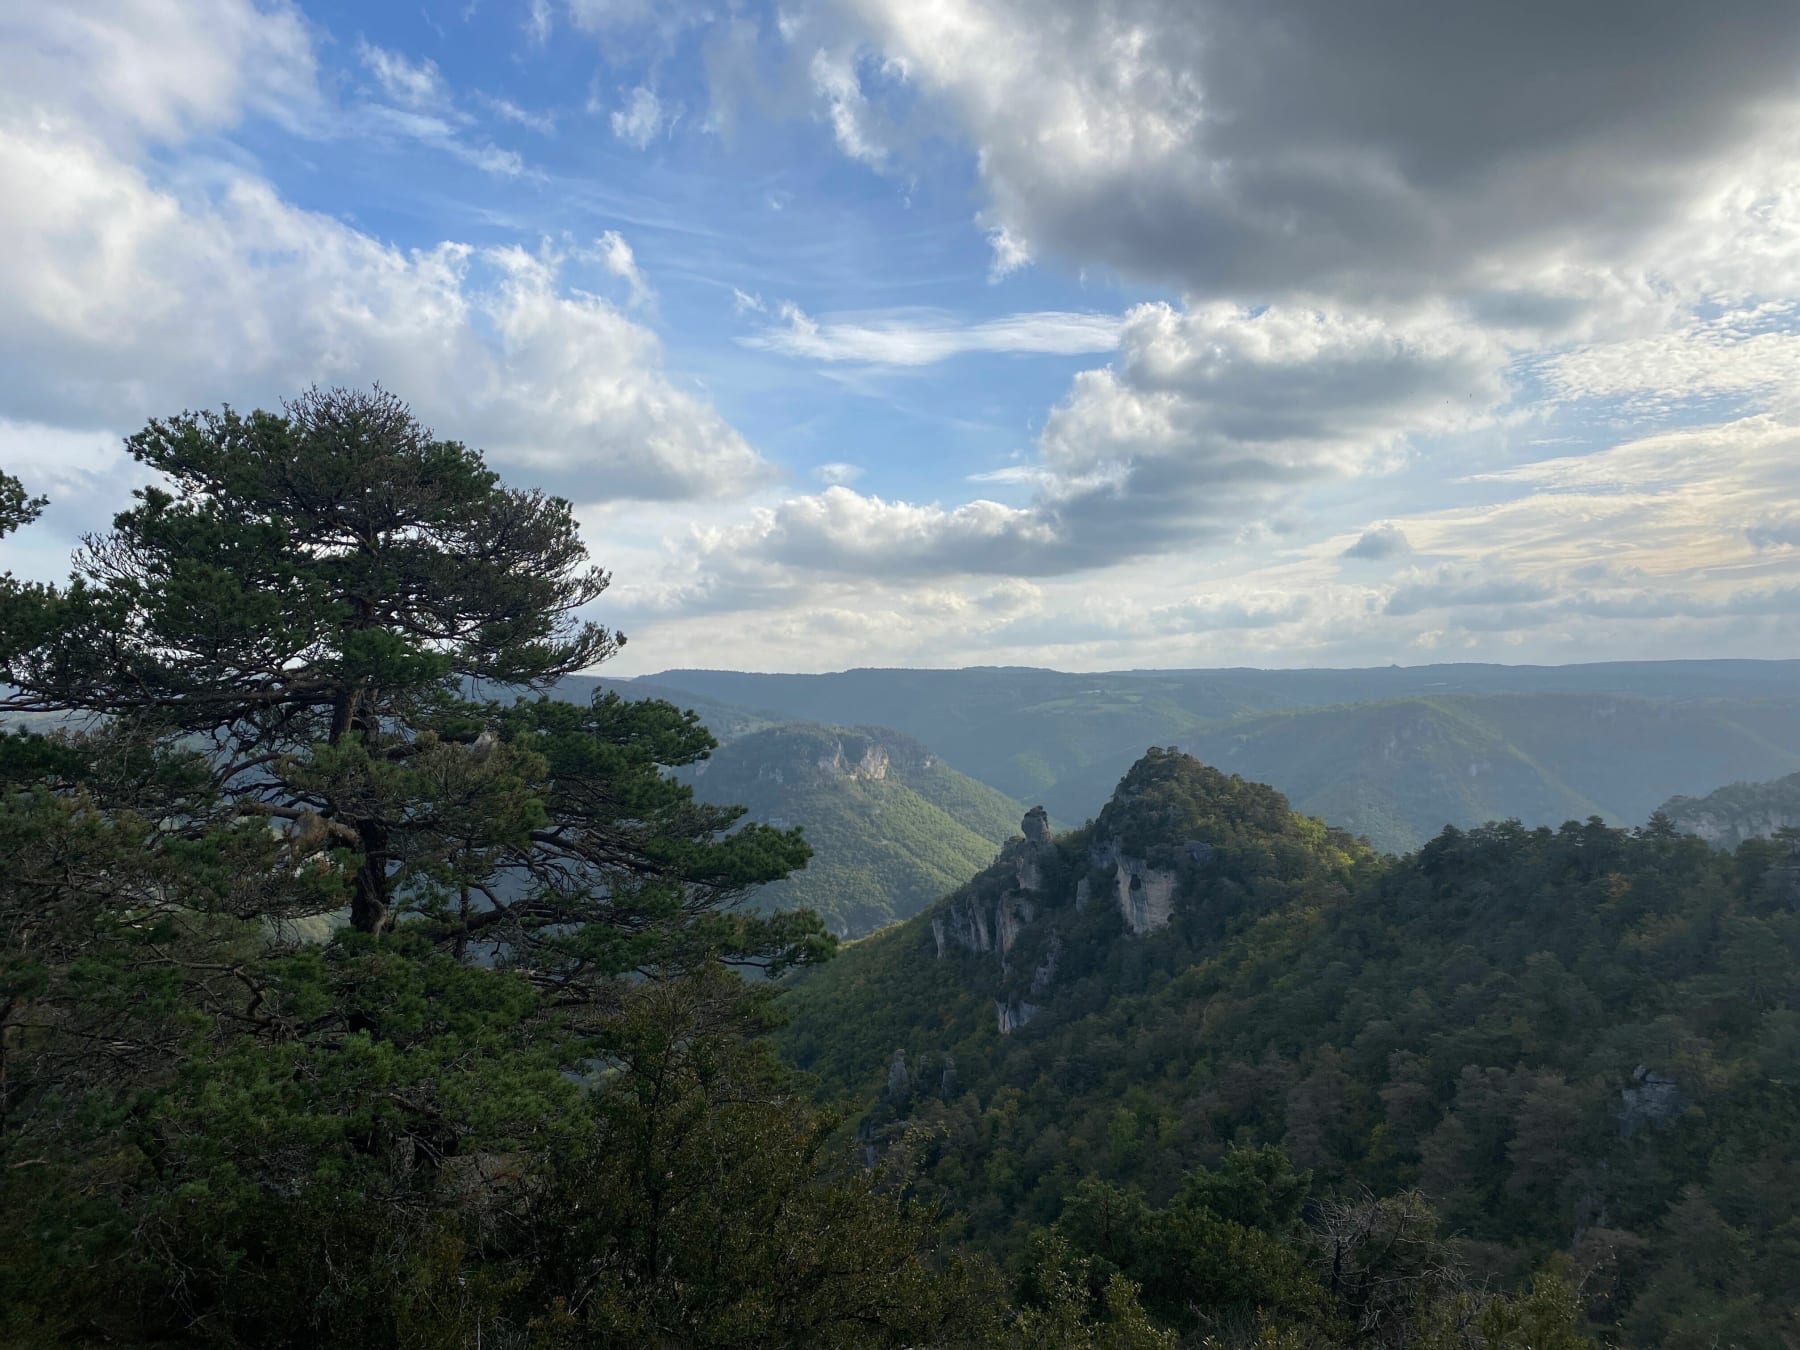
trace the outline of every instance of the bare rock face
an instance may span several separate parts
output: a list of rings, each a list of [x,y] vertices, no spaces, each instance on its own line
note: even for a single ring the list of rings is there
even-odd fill
[[[1036,906],[1023,896],[1008,895],[1003,897],[996,903],[996,945],[1003,967],[1023,928],[1036,917]]]
[[[1120,857],[1115,870],[1115,885],[1117,902],[1127,929],[1135,935],[1142,935],[1167,926],[1172,917],[1177,875],[1172,871],[1148,867],[1142,860]]]
[[[1004,1001],[996,1000],[995,1004],[999,1034],[1005,1036],[1029,1023],[1041,1010],[1039,1006],[1020,1000]]]
[[[886,778],[890,763],[890,755],[885,747],[872,743],[862,748],[862,753],[856,756],[854,746],[848,755],[841,739],[835,746],[832,755],[819,757],[818,768],[823,772],[855,780],[881,780]]]
[[[1015,879],[1020,891],[1039,892],[1043,885],[1041,864],[1034,850],[1022,849],[1013,858],[1015,870]]]
[[[1022,832],[1027,842],[1041,848],[1051,844],[1051,834],[1048,816],[1044,806],[1034,806],[1024,817],[1021,826]]]
[[[955,900],[939,915],[933,917],[931,925],[940,959],[951,944],[980,953],[994,951],[993,934],[987,906],[973,895]]]

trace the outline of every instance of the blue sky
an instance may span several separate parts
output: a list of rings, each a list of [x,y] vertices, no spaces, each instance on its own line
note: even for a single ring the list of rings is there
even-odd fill
[[[1506,15],[1396,0],[1352,14],[1295,0],[817,0],[788,6],[636,0],[488,0],[362,5],[249,0],[77,0],[0,12],[0,461],[54,501],[42,525],[0,546],[0,565],[49,577],[139,480],[117,443],[147,417],[192,406],[272,404],[310,383],[385,383],[442,432],[483,447],[509,480],[569,495],[615,585],[596,610],[630,634],[620,673],[696,664],[772,669],[1021,663],[1077,668],[1795,654],[1800,627],[1800,539],[1793,398],[1800,362],[1800,10],[1746,0],[1726,24],[1687,6],[1519,4]]]

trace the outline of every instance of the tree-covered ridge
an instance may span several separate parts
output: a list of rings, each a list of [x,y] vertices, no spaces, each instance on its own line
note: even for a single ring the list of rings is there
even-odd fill
[[[1448,824],[1467,829],[1493,819],[1517,818],[1537,826],[1598,815],[1617,825],[1645,821],[1667,796],[1687,785],[1774,775],[1800,766],[1800,700],[1675,702],[1608,694],[1536,693],[1427,697],[1269,715],[1206,729],[1181,743],[1194,754],[1259,780],[1277,783],[1299,808],[1366,836],[1380,848],[1401,853],[1419,847]]]
[[[1800,772],[1771,782],[1734,782],[1701,797],[1675,796],[1663,804],[1661,811],[1678,830],[1704,838],[1716,847],[1732,850],[1748,839],[1777,837],[1783,832],[1800,827]]]
[[[991,862],[999,845],[1016,830],[1021,807],[994,790],[954,770],[914,739],[880,727],[839,728],[791,724],[753,731],[726,742],[687,774],[700,800],[742,805],[747,819],[780,828],[798,827],[813,853],[804,871],[758,890],[754,902],[763,910],[802,909],[813,911],[839,936],[856,937],[915,913]]]
[[[1276,806],[1280,798],[1178,756],[1154,755],[1134,768],[1095,826],[1046,843],[1032,915],[1002,962],[938,936],[966,894],[855,947],[793,989],[783,1049],[834,1089],[868,1093],[863,1135],[876,1145],[907,1150],[937,1193],[967,1213],[970,1235],[1007,1249],[1053,1220],[1099,1256],[1089,1181],[1120,1188],[1108,1206],[1177,1206],[1195,1166],[1223,1166],[1234,1149],[1277,1145],[1311,1174],[1319,1204],[1422,1191],[1465,1259],[1502,1280],[1518,1280],[1553,1256],[1573,1262],[1593,1324],[1634,1345],[1787,1345],[1800,1299],[1800,1154],[1800,863],[1787,844],[1753,841],[1727,856],[1660,823],[1630,832],[1592,821],[1552,830],[1501,824],[1445,833],[1411,856],[1383,862]],[[1134,933],[1123,904],[1095,903],[1134,858],[1177,877],[1168,924]],[[1023,1023],[998,1015],[1053,948],[1058,954]],[[1012,878],[989,874],[989,890],[1015,891]]]
[[[1296,806],[1395,852],[1416,848],[1448,824],[1470,827],[1492,819],[1518,818],[1536,826],[1597,814],[1617,825],[1642,821],[1670,794],[1706,791],[1724,781],[1769,779],[1800,768],[1800,700],[1793,662],[1673,661],[1548,668],[1448,665],[1362,670],[1195,670],[1078,674],[1016,668],[931,671],[858,670],[808,676],[673,670],[652,678],[657,685],[791,717],[891,726],[916,737],[961,771],[1072,823],[1090,818],[1147,743],[1178,745],[1201,759],[1281,789]]]

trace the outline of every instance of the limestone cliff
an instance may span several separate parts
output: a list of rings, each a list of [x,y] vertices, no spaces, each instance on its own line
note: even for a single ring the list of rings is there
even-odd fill
[[[1677,796],[1665,802],[1660,811],[1681,832],[1695,835],[1728,852],[1749,838],[1770,838],[1785,830],[1800,828],[1800,774],[1762,783],[1735,783],[1700,797]]]

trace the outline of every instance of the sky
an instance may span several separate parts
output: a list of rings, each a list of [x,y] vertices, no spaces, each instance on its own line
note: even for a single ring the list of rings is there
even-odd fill
[[[0,0],[0,464],[53,503],[40,524],[0,544],[0,568],[50,580],[146,479],[120,442],[152,416],[222,405],[272,408],[311,385],[383,385],[440,434],[480,447],[508,482],[567,496],[612,584],[594,613],[630,639],[608,671],[1018,665],[1081,669],[1800,656],[1800,7],[1790,0],[1319,4],[1311,0],[406,0],[402,3],[248,0]]]

